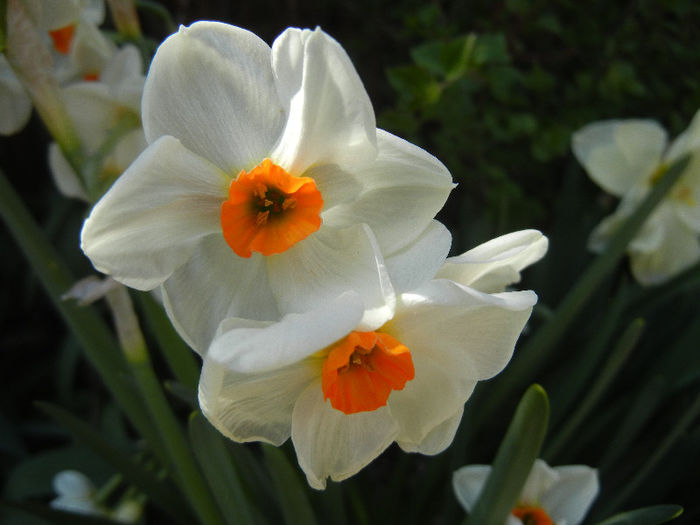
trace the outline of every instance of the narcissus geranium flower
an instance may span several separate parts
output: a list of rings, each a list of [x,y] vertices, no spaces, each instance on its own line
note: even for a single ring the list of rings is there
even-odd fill
[[[589,244],[592,250],[601,252],[618,227],[635,209],[672,163],[689,154],[691,159],[684,173],[668,195],[647,220],[640,231],[628,246],[632,273],[641,284],[650,285],[661,283],[700,260],[700,112],[698,112],[687,130],[667,146],[667,133],[656,121],[635,119],[605,121],[589,124],[574,134],[572,146],[574,153],[594,181],[607,192],[622,199],[614,214],[604,219],[592,234]]]
[[[262,441],[279,445],[291,436],[300,464],[312,488],[325,488],[326,479],[343,480],[359,471],[395,441],[404,451],[435,454],[445,449],[451,442],[461,419],[464,405],[479,380],[490,378],[501,371],[510,359],[516,342],[537,298],[532,291],[485,293],[470,285],[489,282],[489,287],[504,287],[518,278],[518,271],[544,254],[547,240],[538,232],[528,231],[504,236],[450,261],[441,271],[453,273],[460,281],[445,279],[427,280],[445,260],[438,249],[425,249],[422,274],[409,264],[397,264],[394,270],[399,294],[394,316],[370,331],[360,326],[365,302],[356,292],[348,292],[309,311],[285,316],[278,322],[225,319],[204,360],[198,396],[203,413],[221,433],[236,441]],[[402,288],[418,282],[419,286],[407,292]]]
[[[321,30],[288,29],[274,41],[271,49],[253,33],[222,23],[198,22],[168,38],[158,49],[147,77],[142,104],[142,121],[149,146],[94,208],[82,231],[82,247],[97,269],[130,286],[145,290],[160,286],[169,315],[184,338],[198,351],[205,352],[221,319],[231,317],[276,321],[282,315],[316,308],[349,289],[361,294],[366,308],[362,325],[368,331],[382,325],[393,313],[395,296],[389,276],[393,267],[403,263],[417,244],[437,228],[432,219],[454,186],[446,168],[430,154],[376,127],[372,105],[349,58],[339,44]]]
[[[550,468],[543,460],[536,460],[523,488],[519,500],[504,525],[577,525],[581,523],[598,493],[599,489],[597,470],[583,465],[573,465]],[[459,501],[468,512],[473,508],[492,468],[486,465],[470,465],[458,469],[453,475],[453,487]]]

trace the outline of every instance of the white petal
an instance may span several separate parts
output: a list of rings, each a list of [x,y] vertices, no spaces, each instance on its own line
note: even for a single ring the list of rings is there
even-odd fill
[[[674,214],[672,209],[666,209],[662,207],[656,210],[664,213],[663,217],[658,222],[659,229],[663,232],[662,239],[659,245],[650,250],[641,251],[635,246],[630,245],[630,260],[632,273],[639,282],[645,285],[656,285],[665,281],[700,261],[700,240],[697,233],[691,230]]]
[[[427,455],[435,455],[445,450],[451,444],[458,429],[463,415],[463,406],[457,412],[435,427],[418,443],[414,443],[406,441],[402,441],[402,435],[397,436],[397,442],[402,449],[407,452],[415,452]]]
[[[126,79],[133,78],[141,78],[143,70],[143,62],[140,54],[137,48],[131,44],[127,44],[118,51],[111,59],[108,63],[100,76],[100,81],[110,86],[117,86]]]
[[[270,49],[264,42],[252,33],[237,27],[215,22],[197,22],[186,28],[181,26],[179,32],[169,37],[159,48],[151,64],[144,90],[142,108],[144,127],[149,143],[164,135],[172,135],[181,140],[185,146],[233,176],[241,170],[254,167],[268,156],[281,131],[284,120],[283,110],[276,93],[270,62]]]
[[[384,255],[390,255],[414,241],[429,224],[437,212],[441,209],[454,185],[447,169],[434,157],[420,148],[382,130],[377,130],[379,152],[375,161],[368,165],[346,167],[348,172],[362,184],[362,192],[355,199],[328,210],[323,217],[327,224],[340,226],[361,222],[367,223],[374,233]]]
[[[461,412],[466,401],[473,391],[477,381],[445,369],[445,363],[435,359],[430,352],[423,352],[421,348],[412,347],[403,340],[398,339],[409,347],[415,371],[415,377],[406,383],[403,390],[391,392],[388,403],[392,413],[399,424],[401,430],[397,440],[404,450],[417,451],[432,432],[457,412]],[[440,435],[441,440],[439,445],[446,441],[445,446],[447,446],[455,434],[448,436]],[[456,431],[456,425],[448,430]],[[426,443],[424,448],[428,449],[430,444]],[[396,338],[399,334],[392,333]]]
[[[22,129],[28,121],[31,115],[32,105],[30,100],[24,89],[7,62],[5,56],[0,54],[0,135],[11,135]]]
[[[177,331],[194,350],[201,354],[205,352],[212,340],[222,319],[230,317],[241,317],[260,320],[275,320],[280,317],[270,288],[264,258],[257,252],[249,259],[238,257],[225,242],[221,234],[217,233],[202,240],[188,261],[177,269],[162,286],[163,300],[170,318]]]
[[[236,342],[226,338],[215,340],[211,348],[204,359],[199,385],[199,402],[203,413],[215,428],[230,439],[241,442],[254,441],[263,441],[279,446],[291,435],[292,413],[296,400],[304,389],[321,374],[322,360],[303,360],[286,367],[263,373],[249,374],[238,374],[230,368],[227,353]]]
[[[547,490],[541,497],[540,503],[554,521],[565,520],[567,525],[577,525],[581,523],[597,495],[599,490],[597,470],[583,465],[558,466],[553,469],[558,476],[558,481]]]
[[[398,432],[398,427],[386,406],[370,412],[363,412],[347,415],[331,407],[330,403],[324,401],[320,380],[313,383],[301,394],[294,408],[292,423],[292,438],[300,466],[304,471],[311,486],[317,489],[325,489],[327,476],[336,481],[340,481],[353,475],[367,465],[392,443]]]
[[[320,351],[349,334],[357,325],[363,315],[363,304],[359,296],[353,292],[349,292],[313,310],[299,314],[288,314],[279,321],[263,327],[250,327],[246,319],[241,326],[233,320],[226,320],[226,330],[216,337],[210,350],[218,353],[224,359],[227,367],[239,373],[252,374],[277,369],[302,360]]]
[[[400,441],[420,444],[430,432],[461,409],[471,394],[478,380],[486,379],[501,371],[510,359],[517,339],[530,314],[535,298],[531,292],[513,292],[496,295],[486,295],[446,280],[430,281],[415,292],[402,295],[398,304],[395,318],[381,328],[410,348],[416,376],[400,391],[392,392],[388,403],[401,428]]]
[[[103,144],[109,133],[117,123],[123,110],[109,91],[108,85],[97,82],[81,82],[72,85],[62,90],[62,95],[68,112],[74,124],[82,144],[88,153],[95,153]]]
[[[453,473],[452,480],[452,485],[458,500],[463,507],[467,512],[471,512],[478,498],[491,471],[491,465],[468,465],[460,468]]]
[[[659,164],[666,145],[667,138],[665,130],[655,121],[649,120],[630,119],[602,121],[589,124],[574,134],[572,141],[573,152],[593,180],[607,192],[620,197],[635,185],[647,179]]]
[[[413,290],[435,276],[448,254],[451,244],[451,236],[448,230],[438,221],[432,221],[423,233],[411,244],[386,259],[386,263],[392,283],[397,293]]]
[[[362,183],[346,170],[335,164],[324,164],[309,168],[303,175],[313,179],[323,198],[323,210],[328,210],[340,204],[356,200],[363,188]]]
[[[358,163],[372,159],[376,154],[376,124],[371,102],[358,75],[345,51],[336,41],[319,29],[313,31],[290,28],[274,41],[272,51],[272,63],[280,97],[289,113],[285,129],[270,158],[293,174],[299,175],[312,165]]]
[[[349,290],[354,290],[363,298],[366,312],[357,330],[374,330],[393,316],[395,297],[384,263],[371,233],[366,225],[356,225],[341,230],[323,225],[319,231],[293,246],[284,253],[267,257],[268,272],[272,289],[282,313],[307,311],[323,304]]]
[[[70,51],[70,62],[75,73],[80,77],[90,74],[101,74],[109,61],[117,52],[117,46],[109,39],[93,24],[85,20],[80,20],[76,28]]]
[[[676,183],[667,198],[675,208],[679,218],[686,224],[686,226],[696,232],[700,233],[700,149],[690,157],[690,160],[681,179]]]
[[[48,162],[55,183],[60,192],[66,196],[76,198],[84,201],[89,202],[89,198],[75,172],[63,155],[59,147],[56,143],[50,143],[48,153]]]
[[[509,285],[520,280],[520,272],[526,267],[542,258],[548,249],[548,239],[537,230],[524,230],[504,235],[489,241],[458,256],[448,258],[445,264],[437,274],[437,278],[446,278],[477,289],[484,292],[501,292]]]
[[[558,482],[559,476],[555,470],[550,467],[547,463],[540,459],[536,459],[521,491],[520,501],[527,505],[536,505],[540,503],[543,494]],[[544,510],[548,510],[546,506]]]
[[[490,378],[501,371],[510,359],[515,344],[537,298],[532,291],[508,292],[488,295],[447,280],[433,280],[413,292],[401,294],[394,319],[381,328],[406,345],[413,354],[423,353],[442,365],[445,372],[463,380],[481,380]],[[456,404],[452,412],[458,408]]]
[[[95,492],[94,486],[87,476],[78,471],[72,470],[65,470],[57,473],[52,480],[53,487],[56,493],[63,496],[68,496],[76,498],[87,498]]]
[[[220,206],[226,195],[229,178],[212,165],[188,151],[173,137],[165,137],[149,147],[115,183],[103,198],[96,204],[84,225],[81,236],[83,250],[97,269],[132,287],[147,290],[160,284],[191,256],[198,241],[205,235],[220,231]]]

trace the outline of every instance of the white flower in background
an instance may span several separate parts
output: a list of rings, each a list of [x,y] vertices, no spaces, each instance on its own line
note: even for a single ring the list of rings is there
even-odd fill
[[[443,227],[431,221],[454,185],[446,168],[427,152],[376,127],[373,108],[352,63],[340,45],[321,30],[287,29],[270,47],[249,31],[222,23],[198,22],[169,37],[159,48],[149,70],[142,103],[142,118],[149,146],[94,208],[82,231],[82,247],[97,269],[125,284],[145,291],[162,285],[164,303],[175,326],[192,347],[203,354],[222,319],[232,317],[277,321],[281,315],[317,308],[347,290],[355,290],[365,301],[364,330],[374,330],[393,315],[395,296],[387,270],[409,254],[418,241]],[[444,236],[440,248],[446,254],[450,243]]]
[[[144,85],[143,64],[138,50],[133,45],[126,45],[114,54],[102,70],[99,80],[74,83],[62,90],[62,95],[81,142],[85,154],[94,156],[100,154],[103,148],[108,147],[97,170],[96,179],[91,181],[92,187],[88,189],[83,187],[74,171],[61,152],[57,144],[52,143],[49,148],[49,164],[57,186],[63,194],[89,201],[88,192],[99,197],[147,146],[140,119],[140,100]],[[113,134],[118,128],[121,134],[116,138]]]
[[[532,291],[485,293],[471,285],[486,282],[503,290],[524,266],[544,255],[547,241],[539,232],[526,231],[496,239],[461,256],[449,259],[443,270],[464,280],[429,279],[444,260],[430,244],[439,242],[435,237],[422,241],[423,257],[408,258],[394,267],[398,296],[394,317],[372,330],[358,327],[363,315],[363,300],[352,291],[302,314],[289,314],[276,323],[238,319],[225,319],[204,359],[199,388],[199,400],[203,413],[221,433],[236,441],[264,441],[278,446],[291,436],[300,465],[312,487],[320,489],[326,486],[326,477],[340,481],[358,472],[395,441],[404,451],[435,455],[450,445],[462,417],[463,407],[478,382],[498,374],[510,360],[515,344],[537,298]],[[417,284],[416,288],[406,292],[404,287]]]
[[[54,50],[54,65],[53,72],[61,85],[67,85],[78,80],[96,80],[109,60],[117,51],[116,46],[100,32],[97,26],[103,22],[105,14],[104,2],[100,0],[44,0],[29,2],[26,5],[35,21],[49,39]],[[31,116],[32,104],[29,96],[4,57],[0,55],[0,135],[10,135],[20,131],[26,124]]]
[[[87,515],[108,517],[122,523],[134,523],[141,517],[144,503],[135,499],[124,498],[112,510],[98,502],[97,491],[90,479],[79,471],[65,470],[56,474],[53,479],[53,488],[57,495],[49,504],[53,508],[74,513]]]
[[[522,490],[519,500],[505,523],[509,525],[577,525],[581,523],[597,495],[599,490],[599,484],[597,470],[583,465],[575,465],[551,467],[538,458],[535,462]],[[491,470],[491,466],[483,465],[470,465],[459,469],[453,473],[453,485],[457,498],[463,507],[469,512],[473,509]]]
[[[656,121],[635,119],[605,121],[589,124],[573,135],[573,152],[591,177],[602,189],[622,199],[616,212],[605,219],[592,233],[589,245],[592,250],[601,251],[619,226],[635,209],[671,164],[687,154],[692,155],[685,172],[662,203],[657,206],[628,247],[632,273],[641,284],[650,285],[661,283],[700,260],[700,112],[698,112],[686,131],[668,145],[666,131]]]
[[[56,474],[53,479],[53,487],[57,497],[50,502],[51,507],[76,513],[92,515],[104,515],[104,510],[97,504],[95,496],[96,490],[92,482],[83,474],[77,471],[69,470],[65,470]]]

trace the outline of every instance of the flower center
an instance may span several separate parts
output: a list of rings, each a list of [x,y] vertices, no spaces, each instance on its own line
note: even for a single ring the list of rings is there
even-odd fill
[[[55,49],[62,54],[68,54],[75,30],[75,24],[71,24],[49,32],[54,44]]]
[[[332,346],[323,366],[322,375],[322,387],[325,399],[329,399],[333,408],[349,414],[365,411],[371,411],[385,405],[392,390],[402,390],[406,382],[414,378],[414,369],[409,349],[390,335],[377,332],[354,332]]]
[[[541,507],[524,505],[515,507],[512,511],[512,515],[520,519],[524,525],[554,525],[553,521]]]
[[[267,255],[281,253],[320,228],[323,199],[312,178],[292,176],[279,166],[266,159],[262,163],[249,172],[242,170],[230,185],[228,198],[221,206],[221,221],[224,238],[234,252],[241,257],[250,257],[254,251]]]

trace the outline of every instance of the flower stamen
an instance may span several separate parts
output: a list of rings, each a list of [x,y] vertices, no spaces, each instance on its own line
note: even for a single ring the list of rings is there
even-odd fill
[[[71,24],[49,32],[54,44],[54,48],[60,53],[65,55],[69,53],[75,30],[75,24]]]

